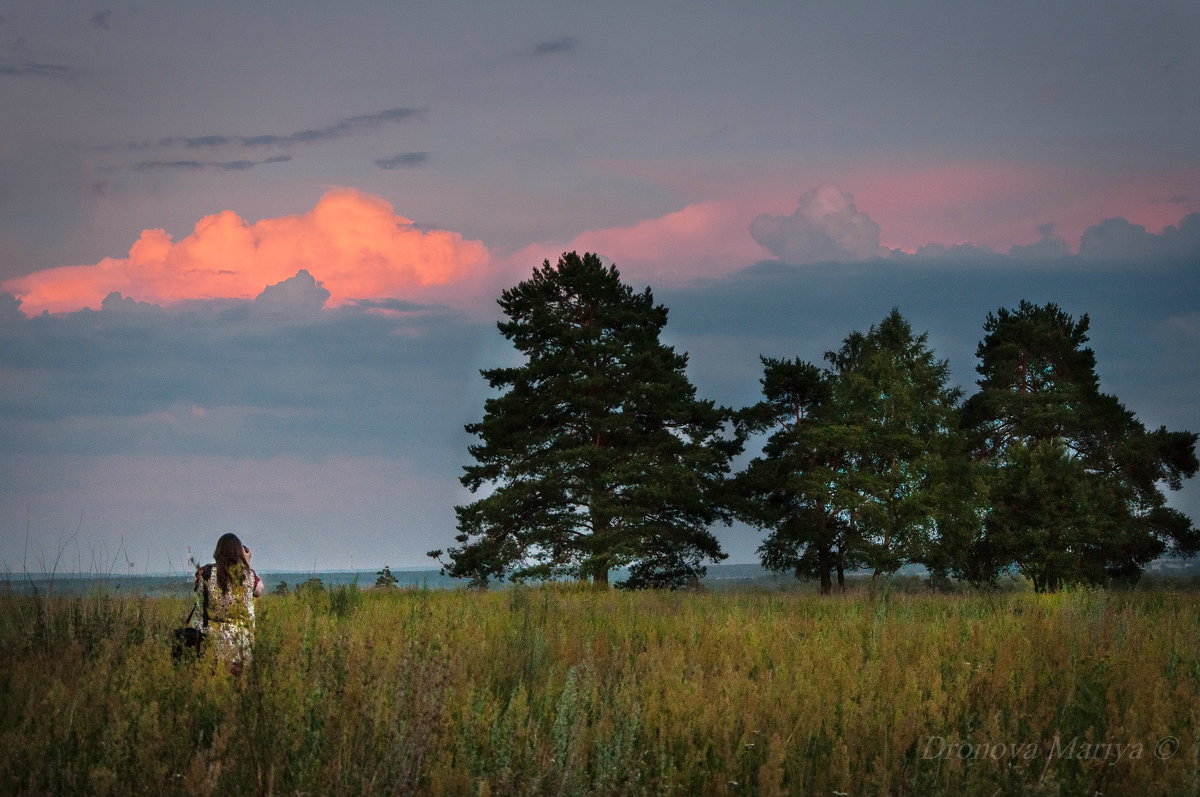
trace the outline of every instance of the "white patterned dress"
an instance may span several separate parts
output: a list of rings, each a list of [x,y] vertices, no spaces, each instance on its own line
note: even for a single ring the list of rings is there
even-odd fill
[[[206,565],[199,572],[195,590],[196,609],[192,616],[192,625],[202,629],[205,635],[205,645],[212,649],[218,660],[242,668],[250,663],[254,629],[254,592],[258,577],[252,569],[237,564],[231,569],[227,592],[218,585],[216,565]]]

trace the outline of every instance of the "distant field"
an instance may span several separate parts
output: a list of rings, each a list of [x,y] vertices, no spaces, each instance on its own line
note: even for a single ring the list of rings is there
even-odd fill
[[[334,794],[393,793],[470,794],[1196,794],[1200,789],[1200,597],[1175,591],[937,596],[883,592],[830,597],[774,592],[631,593],[555,586],[479,593],[460,590],[361,591],[351,588],[261,598],[254,665],[237,681],[207,664],[174,665],[166,638],[187,608],[184,599],[93,595],[52,597],[0,596],[0,744],[0,793]]]

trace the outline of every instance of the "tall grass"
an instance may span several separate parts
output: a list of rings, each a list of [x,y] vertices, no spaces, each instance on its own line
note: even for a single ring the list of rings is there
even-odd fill
[[[1200,602],[1193,594],[1072,592],[1053,595],[820,597],[771,593],[632,593],[559,586],[479,594],[462,591],[322,592],[261,598],[253,664],[236,680],[209,663],[173,664],[167,637],[187,607],[174,599],[0,597],[0,793],[357,794],[1094,794],[1200,792]]]

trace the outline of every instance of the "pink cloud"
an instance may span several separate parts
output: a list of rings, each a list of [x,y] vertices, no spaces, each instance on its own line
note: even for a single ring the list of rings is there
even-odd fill
[[[307,214],[262,219],[252,224],[228,210],[200,219],[191,234],[176,242],[163,229],[145,229],[125,258],[106,258],[95,264],[52,268],[5,282],[2,287],[22,300],[22,310],[27,313],[72,311],[85,307],[98,309],[106,296],[114,291],[141,301],[165,304],[187,299],[255,298],[268,286],[283,282],[305,269],[325,287],[333,304],[364,298],[407,297],[427,289],[459,282],[483,269],[490,257],[482,242],[466,240],[452,231],[419,229],[383,199],[351,189],[329,190]]]
[[[858,209],[852,196],[834,185],[826,183],[811,190],[800,197],[795,211],[786,217],[760,213],[750,224],[749,234],[760,244],[781,260],[793,264],[831,261],[844,262],[867,260],[887,254],[879,245],[880,229],[867,213]]]
[[[1049,222],[1074,250],[1085,230],[1100,220],[1119,216],[1157,233],[1189,213],[1200,211],[1200,167],[1161,170],[1152,165],[1113,162],[1106,168],[1074,163],[1015,158],[948,158],[943,154],[885,153],[832,156],[820,159],[800,159],[788,152],[767,152],[729,157],[679,157],[632,160],[610,159],[601,163],[608,174],[618,174],[682,196],[681,205],[702,197],[726,206],[739,205],[745,225],[761,213],[784,216],[796,210],[796,196],[815,186],[831,182],[854,197],[857,207],[879,225],[881,246],[911,253],[928,244],[985,246],[1006,253],[1014,246],[1028,246],[1041,240],[1038,228]]]
[[[953,245],[967,243],[1007,253],[1012,246],[1026,246],[1040,241],[1039,227],[1053,222],[1055,231],[1075,249],[1083,233],[1100,219],[1119,216],[1157,233],[1200,207],[1195,186],[1200,185],[1200,169],[1161,172],[1128,170],[1101,172],[1069,166],[1016,161],[961,161],[952,163],[865,166],[844,175],[839,184],[852,191],[857,201],[880,225],[883,245],[911,252],[931,242]]]
[[[509,273],[517,274],[531,269],[547,259],[552,262],[564,251],[594,252],[616,263],[623,275],[641,280],[674,281],[719,275],[739,269],[763,257],[766,253],[750,237],[745,229],[748,221],[744,208],[733,202],[704,202],[689,205],[677,211],[626,226],[584,231],[568,241],[538,243],[524,248],[505,259]]]

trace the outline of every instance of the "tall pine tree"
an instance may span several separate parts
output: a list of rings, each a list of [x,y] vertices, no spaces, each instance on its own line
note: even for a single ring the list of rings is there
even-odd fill
[[[915,335],[905,318],[895,310],[865,333],[852,332],[839,350],[825,354],[830,367],[822,371],[808,362],[764,359],[763,402],[744,412],[753,429],[772,431],[762,452],[738,478],[740,516],[768,532],[760,549],[764,566],[774,570],[793,570],[798,577],[818,577],[823,592],[831,591],[833,570],[842,584],[847,568],[866,566],[887,574],[910,562],[925,562],[936,570],[945,569],[937,554],[946,549],[942,537],[974,519],[965,485],[971,470],[963,467],[965,450],[957,437],[957,390],[948,386],[949,366],[934,356],[923,335]]]
[[[1088,315],[1076,320],[1053,304],[1037,306],[1023,300],[1016,310],[1001,309],[987,317],[978,353],[979,391],[966,402],[963,421],[972,434],[977,456],[989,466],[989,510],[982,534],[964,567],[967,573],[984,579],[1015,563],[1041,591],[1053,591],[1068,583],[1101,583],[1110,578],[1133,579],[1150,560],[1165,553],[1194,554],[1200,547],[1200,535],[1186,516],[1167,506],[1160,485],[1175,489],[1197,472],[1196,434],[1148,429],[1114,397],[1100,392],[1094,353],[1087,347]]]
[[[822,594],[832,592],[834,570],[842,586],[846,570],[863,564],[847,551],[848,526],[837,491],[837,476],[846,467],[848,432],[833,420],[831,402],[833,374],[801,359],[783,360],[763,357],[762,401],[742,412],[748,431],[770,432],[760,457],[754,458],[734,481],[735,507],[742,520],[767,531],[759,551],[764,568],[778,572],[792,571],[798,579],[818,579]]]
[[[502,393],[486,401],[483,420],[466,428],[480,440],[468,449],[476,464],[465,467],[461,482],[473,492],[486,488],[486,495],[457,509],[459,546],[448,550],[446,572],[481,583],[506,578],[517,580],[571,577],[606,583],[613,568],[630,567],[629,587],[678,587],[705,573],[703,562],[725,558],[709,526],[725,518],[721,495],[731,459],[742,447],[739,437],[725,435],[730,412],[700,399],[685,373],[687,357],[659,341],[669,311],[654,302],[650,289],[637,293],[594,254],[563,253],[555,266],[546,261],[531,278],[504,292],[498,302],[508,319],[497,327],[524,357],[522,365],[481,371],[490,386]]]

